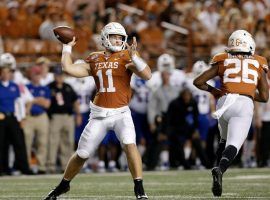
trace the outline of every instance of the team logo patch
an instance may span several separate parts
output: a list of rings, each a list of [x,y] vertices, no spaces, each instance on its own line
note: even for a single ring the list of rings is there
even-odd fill
[[[98,59],[99,55],[97,54],[93,54],[95,55],[91,55],[90,58],[91,60],[96,61]]]

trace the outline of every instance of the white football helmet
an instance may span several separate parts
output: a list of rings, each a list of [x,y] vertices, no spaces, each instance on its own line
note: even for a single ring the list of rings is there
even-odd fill
[[[168,54],[163,54],[160,56],[159,57],[157,61],[157,65],[158,71],[160,71],[161,72],[166,70],[171,71],[174,69],[175,69],[175,62],[174,57]]]
[[[226,50],[228,53],[233,52],[252,53],[250,54],[254,55],[256,46],[255,42],[251,34],[248,32],[244,30],[236,30],[238,31],[234,31],[229,38],[228,43],[228,47]]]
[[[110,24],[105,25],[101,31],[101,42],[103,46],[111,51],[115,52],[120,51],[125,49],[125,44],[127,40],[127,35],[124,27],[119,23],[115,22],[108,23]],[[109,39],[110,35],[119,35],[123,36],[122,43],[122,45],[120,46],[113,46],[110,41]]]
[[[0,55],[0,67],[9,67],[13,70],[17,69],[16,68],[16,62],[15,58],[12,54],[8,53],[4,53]]]
[[[192,69],[192,73],[197,76],[198,75],[209,68],[209,67],[204,61],[200,61],[200,60],[194,63]]]

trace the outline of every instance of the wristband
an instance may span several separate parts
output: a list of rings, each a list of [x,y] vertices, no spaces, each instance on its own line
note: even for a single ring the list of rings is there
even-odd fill
[[[134,55],[133,55],[131,59],[135,65],[137,70],[139,71],[137,72],[139,72],[143,71],[146,67],[147,65],[143,59],[141,58],[136,54]]]
[[[62,54],[63,53],[65,53],[66,52],[71,54],[72,50],[72,46],[65,44],[63,44]]]

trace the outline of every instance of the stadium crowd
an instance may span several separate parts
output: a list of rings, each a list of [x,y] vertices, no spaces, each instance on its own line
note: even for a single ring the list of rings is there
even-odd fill
[[[136,131],[137,144],[147,170],[192,169],[210,168],[214,165],[216,148],[219,137],[217,122],[211,115],[215,109],[215,98],[208,93],[198,90],[192,84],[194,77],[209,67],[208,61],[214,54],[225,51],[228,36],[236,29],[244,29],[253,34],[256,44],[256,51],[267,59],[270,55],[269,45],[270,23],[270,0],[221,0],[217,1],[153,0],[75,0],[5,0],[0,2],[0,175],[31,174],[41,174],[62,172],[77,145],[81,133],[88,120],[90,111],[89,104],[96,91],[93,78],[73,78],[63,73],[59,64],[62,47],[54,35],[52,29],[58,26],[69,26],[73,28],[78,39],[74,51],[74,60],[79,63],[78,57],[87,57],[90,52],[102,50],[99,38],[100,29],[109,22],[117,21],[124,25],[130,40],[133,36],[137,38],[141,55],[149,64],[154,72],[151,80],[145,81],[135,76],[132,77],[133,96],[130,105]],[[254,120],[249,136],[236,160],[237,164],[242,167],[269,167],[270,139],[269,129],[270,117],[270,102],[263,104],[256,103]],[[89,159],[84,168],[84,172],[96,171],[98,172],[127,170],[126,159],[114,132],[109,132],[101,144],[94,158]],[[219,86],[219,79],[211,81],[211,85]]]

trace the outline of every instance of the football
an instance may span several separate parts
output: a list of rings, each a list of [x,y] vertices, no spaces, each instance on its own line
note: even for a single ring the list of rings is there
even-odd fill
[[[75,35],[75,33],[73,29],[69,27],[65,26],[59,26],[53,29],[54,34],[59,41],[65,44],[66,44],[72,41],[72,40]]]

